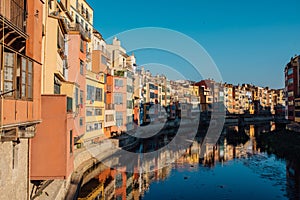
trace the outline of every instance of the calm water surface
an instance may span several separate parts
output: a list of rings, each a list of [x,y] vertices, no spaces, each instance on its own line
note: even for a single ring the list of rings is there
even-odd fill
[[[300,168],[299,161],[293,160],[279,159],[274,155],[268,154],[261,149],[256,140],[257,136],[275,128],[273,123],[262,125],[250,125],[239,129],[238,127],[228,127],[224,129],[218,143],[212,146],[207,146],[203,157],[200,153],[203,139],[201,135],[196,138],[191,147],[184,151],[182,157],[176,161],[176,162],[157,170],[157,162],[149,161],[149,165],[154,171],[147,173],[128,173],[106,168],[102,166],[100,174],[96,175],[93,179],[82,187],[79,195],[79,199],[143,199],[147,200],[170,199],[300,199]],[[159,158],[166,159],[172,156],[172,152],[168,152]],[[148,141],[143,146],[153,146],[154,141]]]

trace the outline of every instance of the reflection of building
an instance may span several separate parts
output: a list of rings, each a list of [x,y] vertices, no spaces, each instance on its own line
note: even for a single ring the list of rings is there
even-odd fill
[[[287,160],[286,163],[286,176],[287,182],[286,184],[287,188],[286,189],[287,193],[287,197],[290,199],[300,199],[300,164],[298,160],[294,160],[294,161]]]

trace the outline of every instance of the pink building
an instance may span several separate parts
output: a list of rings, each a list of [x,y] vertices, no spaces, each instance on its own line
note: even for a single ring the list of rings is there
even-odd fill
[[[113,102],[115,107],[116,115],[116,126],[118,129],[118,133],[125,131],[126,131],[126,127],[127,109],[127,89],[126,78],[121,76],[114,76],[113,79]]]
[[[82,39],[81,33],[75,30],[69,32],[68,52],[69,52],[68,57],[68,68],[69,66],[68,75],[68,81],[74,84],[74,102],[73,104],[76,109],[76,113],[75,114],[73,124],[74,122],[74,137],[75,141],[76,141],[85,134],[85,121],[86,89],[86,80],[85,76],[86,72],[86,53],[87,55],[86,43],[87,41]]]

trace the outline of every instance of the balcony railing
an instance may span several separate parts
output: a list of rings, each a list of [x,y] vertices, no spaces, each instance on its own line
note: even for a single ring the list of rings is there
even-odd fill
[[[4,17],[10,22],[16,26],[16,27],[24,32],[26,32],[26,10],[24,6],[24,1],[16,0],[1,0],[0,3],[0,14]]]
[[[106,110],[114,110],[115,108],[114,104],[106,104],[105,107]]]
[[[76,23],[72,25],[71,24],[70,30],[75,31],[79,31],[84,40],[89,41],[91,40],[91,33],[83,28],[83,27],[80,23]]]

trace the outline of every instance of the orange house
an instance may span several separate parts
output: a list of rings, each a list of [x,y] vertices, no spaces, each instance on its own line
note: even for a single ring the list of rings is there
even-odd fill
[[[68,178],[68,177],[73,170],[73,143],[72,145],[73,137],[73,132],[74,128],[73,123],[73,114],[68,112],[67,111],[67,100],[66,95],[42,95],[42,123],[38,126],[37,130],[38,134],[36,136],[33,141],[34,144],[31,149],[33,158],[31,168],[31,180],[41,180],[64,179]],[[47,152],[47,156],[45,156],[44,152]]]
[[[4,47],[2,41],[0,44],[1,51],[0,52],[1,67],[4,71],[1,71],[1,78],[2,82],[0,106],[1,114],[1,141],[11,141],[20,138],[32,138],[35,134],[35,127],[41,121],[40,96],[41,92],[40,88],[41,78],[41,43],[42,21],[36,20],[42,18],[42,7],[41,2],[33,1],[28,1],[28,10],[32,15],[26,20],[22,14],[15,15],[16,12],[24,13],[26,9],[24,1],[20,2],[19,1],[1,0],[0,7],[0,13],[1,23],[0,27],[4,28],[4,36],[1,30],[0,37],[4,38]],[[35,18],[32,13],[35,11],[41,11]],[[27,21],[28,26],[22,25]]]
[[[1,84],[0,93],[0,158],[2,172],[6,172],[1,177],[1,182],[5,183],[0,188],[0,199],[7,199],[8,197],[12,199],[29,198],[28,190],[30,173],[29,169],[31,160],[29,154],[31,146],[31,138],[35,137],[36,133],[36,127],[41,121],[41,72],[42,64],[41,65],[42,38],[43,2],[38,0],[26,1],[28,0],[0,0],[0,43],[0,80]]]

